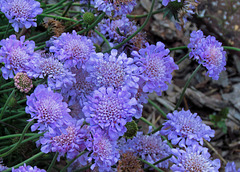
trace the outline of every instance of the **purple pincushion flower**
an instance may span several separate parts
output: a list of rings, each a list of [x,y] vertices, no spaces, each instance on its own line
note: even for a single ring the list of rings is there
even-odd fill
[[[74,121],[66,127],[62,127],[56,128],[55,129],[49,128],[48,132],[45,133],[43,137],[40,138],[38,144],[41,144],[41,151],[45,153],[53,152],[57,152],[59,153],[58,160],[60,160],[60,157],[65,155],[66,153],[68,159],[72,159],[76,157],[79,153],[86,149],[85,143],[85,139],[87,139],[90,137],[90,133],[88,129],[82,125],[84,120],[82,119],[83,120]]]
[[[13,78],[15,73],[22,72],[27,72],[29,69],[28,65],[30,61],[34,58],[35,54],[34,51],[35,45],[34,41],[25,41],[24,43],[25,37],[25,36],[20,37],[20,41],[16,39],[16,35],[11,35],[9,38],[1,40],[0,45],[1,46],[2,46],[0,50],[0,63],[4,62],[5,66],[1,68],[4,79]]]
[[[172,149],[172,154],[174,155],[172,158],[173,165],[171,168],[171,170],[181,172],[187,172],[185,171],[194,172],[198,171],[205,172],[217,172],[221,165],[219,159],[211,160],[210,158],[210,154],[208,153],[208,149],[203,147],[198,144],[193,144],[192,146],[188,147],[184,150],[178,148],[174,149]]]
[[[52,55],[50,53],[50,56],[45,58],[40,56],[36,58],[31,61],[31,70],[29,70],[28,75],[37,78],[37,77],[42,78],[47,77],[48,81],[48,86],[52,89],[53,89],[57,90],[62,88],[63,87],[68,87],[72,85],[72,84],[76,82],[75,77],[74,79],[75,74],[71,73],[67,68],[65,68],[63,64]]]
[[[92,161],[94,158],[94,163],[92,164],[91,169],[98,168],[98,171],[100,172],[111,171],[111,166],[115,164],[116,164],[120,157],[120,155],[116,148],[117,144],[117,142],[112,140],[107,136],[105,132],[100,129],[99,129],[92,133],[92,139],[88,140],[88,150],[91,151],[92,151],[92,153],[89,158],[89,161]]]
[[[226,60],[226,52],[224,51],[221,43],[217,41],[215,37],[211,36],[205,37],[200,29],[196,32],[195,30],[191,35],[189,46],[187,47],[191,49],[190,58],[194,58],[208,70],[206,74],[207,74],[215,80],[218,80],[220,72],[224,70],[225,70]]]
[[[104,88],[106,87],[102,87],[97,90],[94,91],[92,96],[89,96],[89,98],[82,110],[83,112],[86,117],[86,122],[90,123],[91,128],[100,128],[107,132],[110,138],[116,140],[119,136],[123,136],[123,135],[126,131],[127,130],[125,126],[126,123],[131,121],[133,116],[135,115],[136,111],[133,107],[133,106],[137,104],[136,98],[132,98],[130,93],[126,91],[122,90],[117,90],[119,91],[114,90],[112,87]]]
[[[87,100],[87,96],[89,96],[94,90],[94,84],[95,84],[93,80],[89,80],[85,79],[89,76],[89,73],[85,70],[81,68],[79,69],[75,68],[71,68],[71,72],[75,75],[74,79],[77,81],[75,82],[70,86],[62,88],[62,90],[61,91],[65,99],[69,99],[69,103],[68,103],[70,106],[77,103],[82,107],[84,106],[84,102],[88,101]]]
[[[111,51],[111,54],[101,54],[103,53],[92,54],[90,59],[89,60],[86,65],[86,70],[88,71],[89,75],[90,76],[85,79],[88,81],[93,81],[95,84],[97,88],[104,86],[105,87],[114,87],[114,89],[121,89],[125,87],[130,91],[130,90],[134,90],[138,88],[138,84],[136,83],[139,79],[134,73],[137,69],[137,67],[133,64],[133,60],[132,58],[128,58],[126,54],[122,53],[118,56],[118,51],[114,49],[114,50]]]
[[[36,19],[34,19],[37,15],[42,13],[43,9],[41,7],[40,9],[40,4],[38,1],[32,0],[3,0],[1,3],[1,10],[6,16],[9,20],[9,23],[12,23],[12,27],[13,26],[15,31],[18,32],[19,30],[19,28],[23,28],[24,27],[28,29],[29,28],[32,26],[36,27],[37,26]]]
[[[105,12],[108,16],[112,16],[115,17],[119,15],[120,16],[131,13],[134,7],[137,3],[136,4],[136,0],[117,0],[119,1],[113,0],[115,1],[107,0],[95,0],[95,8],[96,8],[100,11],[101,11]]]
[[[143,48],[138,51],[140,52],[134,51],[133,50],[132,55],[134,58],[135,64],[137,65],[139,70],[138,73],[140,79],[139,83],[143,83],[142,84],[138,86],[141,87],[142,91],[146,93],[150,93],[154,91],[160,96],[162,91],[166,91],[168,87],[167,84],[171,82],[172,77],[171,73],[175,70],[179,68],[178,67],[174,62],[173,58],[168,55],[170,51],[167,49],[165,49],[165,45],[161,42],[157,42],[156,46],[154,45],[150,45],[146,42],[146,48]]]
[[[54,128],[62,126],[66,126],[70,123],[71,123],[72,118],[69,114],[70,110],[68,107],[67,103],[66,103],[62,101],[63,99],[62,95],[58,93],[54,93],[50,88],[47,88],[43,85],[38,85],[30,96],[27,96],[27,100],[26,104],[27,104],[25,111],[30,114],[32,119],[37,119],[37,123],[35,123],[31,128],[33,132],[37,129],[41,131],[45,131],[48,127]]]
[[[72,67],[76,66],[80,69],[90,57],[91,53],[95,53],[95,47],[93,46],[93,42],[85,36],[77,35],[76,31],[73,31],[72,34],[68,33],[63,33],[59,38],[58,36],[57,40],[53,40],[53,46],[51,46],[49,50],[54,53],[55,53],[59,60],[63,62],[65,66],[69,68]]]
[[[16,169],[12,168],[12,172],[46,172],[46,170],[37,168],[37,166],[31,167],[33,166],[28,165],[28,167],[24,162],[24,165],[19,167]]]
[[[164,158],[165,158],[171,154],[171,150],[169,146],[167,145],[167,141],[162,141],[161,136],[158,131],[155,133],[151,135],[144,135],[143,132],[138,132],[136,136],[132,140],[128,139],[126,142],[124,138],[122,138],[118,141],[119,149],[120,153],[132,152],[137,156],[138,156],[152,164]],[[167,160],[162,162],[156,165],[157,167],[162,168],[168,168],[170,159]],[[149,131],[150,133],[151,131],[151,126]]]
[[[240,172],[240,167],[237,171],[236,169],[236,166],[234,162],[228,162],[225,168],[225,172]]]
[[[138,28],[135,22],[134,21],[130,21],[126,16],[122,16],[121,18],[116,20],[112,20],[108,19],[102,20],[102,22],[98,24],[98,30],[109,39],[109,42],[113,42],[114,44],[118,44],[122,42],[125,39],[132,35]],[[121,49],[128,50],[128,49],[133,50],[138,50],[144,46],[146,42],[145,35],[142,33],[144,32],[140,32],[136,35],[124,45],[123,46]]]
[[[214,133],[216,133],[210,127],[203,123],[201,119],[197,114],[197,113],[192,114],[189,110],[187,111],[181,110],[183,111],[174,111],[173,113],[169,113],[167,116],[168,120],[164,123],[163,122],[163,127],[161,130],[161,134],[164,135],[168,136],[168,138],[174,145],[179,144],[180,147],[184,147],[187,145],[192,145],[193,143],[200,142],[201,145],[203,145],[203,139],[210,141],[210,137],[214,137]]]

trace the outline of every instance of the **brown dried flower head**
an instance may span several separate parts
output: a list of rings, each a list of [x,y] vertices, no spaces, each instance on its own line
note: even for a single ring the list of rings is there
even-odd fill
[[[143,169],[141,167],[141,163],[137,158],[137,157],[133,155],[133,152],[126,152],[128,153],[124,153],[121,155],[121,159],[118,161],[118,165],[117,170],[119,172],[143,172]]]

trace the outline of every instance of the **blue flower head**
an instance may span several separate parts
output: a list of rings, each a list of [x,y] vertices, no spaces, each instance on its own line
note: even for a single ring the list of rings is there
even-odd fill
[[[136,4],[136,0],[113,0],[115,1],[107,0],[95,0],[95,8],[96,8],[100,11],[106,12],[105,13],[109,16],[113,16],[115,17],[119,15],[120,16],[122,15],[131,13],[134,7],[137,3]]]
[[[27,72],[29,69],[29,63],[35,56],[34,50],[35,46],[35,45],[34,41],[25,41],[24,43],[25,37],[25,36],[20,37],[20,41],[16,39],[16,35],[11,35],[9,38],[1,40],[0,45],[1,46],[0,51],[0,63],[4,63],[6,65],[1,68],[4,79],[13,78],[15,73],[22,72]]]
[[[133,60],[132,58],[128,58],[126,54],[122,53],[118,55],[118,51],[114,49],[114,50],[111,51],[111,54],[106,53],[104,54],[100,53],[94,54],[92,54],[90,59],[89,60],[86,65],[86,70],[88,71],[89,75],[90,76],[85,79],[88,81],[92,81],[96,84],[94,84],[97,88],[97,89],[103,86],[106,87],[112,87],[115,89],[120,89],[124,88],[132,91],[137,89],[139,84],[135,83],[140,79],[134,74],[137,69],[136,65],[133,64]]]
[[[172,154],[174,155],[172,158],[173,165],[172,166],[170,169],[173,171],[184,172],[188,171],[191,172],[195,172],[199,171],[206,172],[217,172],[221,165],[219,159],[211,160],[210,158],[210,154],[208,153],[208,149],[203,147],[198,144],[194,144],[188,147],[184,150],[178,148],[174,149],[172,149]]]
[[[125,126],[126,123],[131,121],[133,116],[135,115],[136,111],[133,107],[133,106],[137,104],[136,98],[132,98],[130,93],[126,91],[122,90],[117,91],[115,90],[111,87],[105,88],[106,87],[102,87],[97,90],[95,90],[92,96],[89,96],[89,98],[82,110],[83,112],[86,117],[86,122],[90,123],[90,126],[94,128],[100,128],[107,132],[110,138],[113,139],[117,140],[119,136],[123,136],[124,134],[127,130]]]
[[[184,147],[187,145],[192,145],[193,143],[200,142],[201,145],[203,145],[203,139],[210,141],[210,137],[214,137],[214,133],[216,133],[210,127],[203,123],[201,119],[197,114],[197,113],[192,114],[190,111],[180,110],[182,111],[174,111],[173,113],[169,113],[167,116],[168,120],[164,123],[163,122],[163,127],[161,130],[161,134],[164,135],[168,136],[168,138],[174,145],[179,144],[180,147]]]
[[[12,172],[46,172],[46,170],[37,168],[37,166],[31,167],[33,166],[27,165],[24,163],[24,165],[19,167],[16,169],[12,168]]]
[[[165,49],[165,45],[161,42],[157,42],[156,46],[154,45],[150,45],[146,42],[146,48],[143,48],[138,51],[140,52],[134,51],[131,53],[134,58],[135,63],[138,67],[138,76],[140,77],[139,86],[142,90],[143,92],[148,93],[152,93],[154,90],[160,96],[162,91],[166,91],[168,87],[167,84],[171,82],[173,69],[174,70],[178,69],[178,67],[174,62],[173,58],[169,56],[169,50]]]
[[[91,54],[95,52],[95,47],[93,46],[93,42],[85,36],[77,35],[76,31],[73,31],[71,35],[71,33],[63,33],[62,35],[52,42],[54,44],[50,47],[49,51],[55,53],[60,61],[64,63],[65,67],[75,67],[81,68],[90,57]]]
[[[226,60],[226,53],[223,49],[222,44],[218,41],[217,41],[215,37],[211,36],[209,36],[205,37],[202,32],[201,30],[196,31],[198,32],[194,31],[191,34],[190,42],[188,46],[191,50],[190,55],[189,53],[190,58],[194,58],[208,70],[206,74],[207,74],[215,80],[218,80],[220,72],[224,70],[225,70]]]
[[[92,139],[90,139],[87,147],[90,152],[92,151],[92,152],[89,158],[89,161],[92,161],[94,158],[94,162],[91,166],[91,169],[98,169],[99,172],[105,172],[112,171],[111,168],[112,165],[116,164],[120,157],[120,155],[116,148],[116,144],[117,142],[112,140],[107,136],[105,132],[100,129],[99,129],[94,132],[92,132]]]
[[[54,93],[49,87],[47,88],[43,85],[38,85],[30,96],[27,96],[27,100],[26,104],[27,104],[25,111],[30,114],[32,119],[37,119],[37,123],[36,123],[31,127],[32,131],[38,130],[43,131],[47,130],[48,128],[49,127],[54,128],[62,126],[66,126],[70,123],[71,123],[72,118],[69,114],[70,110],[68,107],[67,103],[66,103],[62,101],[63,99],[62,95],[58,93]]]
[[[236,166],[234,162],[228,162],[225,168],[225,172],[240,172],[240,167],[237,171],[236,169]]]
[[[48,86],[52,89],[58,90],[64,87],[68,87],[72,85],[72,84],[76,82],[75,77],[74,79],[75,74],[71,73],[58,59],[51,54],[50,53],[49,57],[44,57],[44,55],[39,56],[32,60],[31,61],[31,70],[29,70],[28,75],[37,78],[35,77],[43,78],[47,77],[48,82]]]
[[[37,26],[36,19],[34,19],[37,15],[42,13],[43,9],[41,7],[40,9],[40,4],[38,1],[32,0],[5,0],[1,1],[1,10],[6,16],[9,19],[9,23],[12,23],[12,27],[13,26],[15,31],[18,32],[19,30],[19,28],[23,28],[24,27],[28,29],[29,28],[32,26],[36,27]]]
[[[45,153],[53,152],[57,152],[59,153],[58,160],[60,160],[60,157],[65,155],[66,153],[68,159],[72,159],[76,157],[78,154],[86,149],[85,142],[85,138],[86,138],[90,137],[88,127],[83,126],[83,120],[84,119],[76,121],[77,120],[72,120],[72,124],[71,122],[67,127],[60,126],[62,127],[56,128],[49,128],[49,130],[41,137],[40,138],[37,144],[41,144],[41,151]]]

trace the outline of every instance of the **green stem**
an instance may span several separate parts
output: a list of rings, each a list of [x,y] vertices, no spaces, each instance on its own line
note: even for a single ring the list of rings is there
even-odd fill
[[[19,104],[24,103],[28,100],[26,99],[22,99],[24,100],[19,100],[17,103]]]
[[[168,156],[162,159],[161,159],[158,161],[152,164],[155,165],[156,165],[162,162],[171,158],[172,156],[172,154]],[[151,167],[148,167],[143,170],[145,171],[149,170],[149,168]]]
[[[46,14],[40,14],[39,16],[49,17],[62,20],[70,21],[75,22],[79,22],[77,21],[76,20],[64,17],[52,15]]]
[[[34,51],[36,51],[45,47],[47,45],[44,44],[34,49]]]
[[[3,35],[7,32],[4,31],[2,32],[0,32],[0,35]],[[9,29],[8,33],[9,31],[10,33],[14,31],[14,29]]]
[[[166,115],[164,111],[162,111],[160,107],[152,101],[149,99],[148,98],[148,102],[160,112],[165,119],[166,117]]]
[[[43,35],[48,34],[48,31],[44,31],[46,32],[39,33],[38,35],[33,35],[35,36],[30,37],[27,39],[25,40],[33,40],[40,37],[45,36]]]
[[[7,37],[9,28],[10,27],[10,23],[9,22],[5,32],[3,39],[5,39]]]
[[[76,26],[79,24],[83,23],[84,22],[80,20],[81,21],[79,21],[76,23],[66,28],[66,32],[67,31]]]
[[[60,6],[61,5],[68,0],[63,0],[61,1],[48,9],[47,9],[42,13],[46,13],[47,14],[52,12],[55,8]],[[50,4],[49,3],[49,5],[50,5]]]
[[[60,172],[62,172],[66,171],[69,166],[78,158],[82,155],[86,153],[88,151],[84,150],[86,151],[83,151],[73,159],[70,161],[68,163]]]
[[[65,15],[66,15],[73,3],[73,1],[69,2],[69,4],[67,8],[62,15],[63,18]]]
[[[187,58],[189,57],[189,53],[187,54],[178,61],[175,63],[178,65]]]
[[[180,96],[180,99],[178,101],[176,106],[174,110],[177,110],[180,105],[182,101],[186,90],[190,83],[192,79],[200,68],[201,68],[201,64],[199,64],[199,65],[194,71],[186,83],[182,92]]]
[[[127,15],[128,18],[140,18],[147,17],[149,13],[141,15]],[[153,12],[152,11],[152,15],[154,15],[162,12],[164,12],[162,11],[166,9],[159,9],[161,10],[157,10]]]
[[[10,154],[19,147],[25,135],[25,134],[30,126],[34,123],[34,120],[33,120],[29,122],[25,127],[19,140],[15,146],[8,151],[2,154],[0,154],[0,157],[4,157]]]
[[[10,86],[14,84],[14,81],[10,81],[12,82],[9,82],[0,86],[0,89],[3,89],[5,87]]]
[[[11,93],[6,102],[7,103],[5,103],[0,115],[0,120],[1,120],[8,105],[11,99],[14,95],[16,90],[14,89]]]
[[[45,133],[41,133],[34,136],[30,137],[29,138],[24,140],[25,141],[22,141],[20,145],[21,145],[29,141],[35,140],[34,139],[39,137],[43,135]],[[0,152],[3,152],[9,149],[10,148],[11,148],[17,145],[17,143],[16,143],[12,145],[11,145],[0,150]]]
[[[47,168],[47,172],[51,172],[51,170],[54,165],[59,154],[59,152],[56,152],[54,157],[48,169]]]
[[[0,140],[9,139],[7,138],[19,137],[23,135],[21,134],[11,134],[13,135],[9,135],[0,137]],[[26,133],[25,136],[32,136],[37,135],[37,133]]]
[[[104,52],[104,53],[109,52],[113,49],[117,49],[119,48],[126,43],[141,31],[147,24],[151,17],[153,9],[155,2],[155,0],[152,0],[152,4],[150,10],[146,19],[143,24],[139,29],[126,39],[124,40],[119,44],[115,46]]]
[[[17,118],[26,114],[26,112],[21,112],[23,113],[19,113],[19,114],[8,117],[1,120],[3,122],[7,121],[11,119]]]
[[[240,48],[228,46],[223,46],[223,48],[227,50],[231,50],[240,51]]]
[[[104,41],[108,46],[108,48],[112,48],[111,47],[108,40],[106,39],[104,35],[103,35],[98,31],[95,29],[94,30]]]
[[[140,121],[141,120],[147,124],[151,126],[155,129],[157,128],[153,125],[153,124],[143,117],[140,117]]]
[[[13,167],[6,170],[3,172],[8,172],[12,171],[12,168],[15,168],[13,169],[20,167],[18,166],[22,166],[25,162],[27,164],[34,160],[35,159],[45,154],[46,153],[40,152],[39,153],[24,161],[18,164]]]
[[[165,172],[154,165],[150,163],[149,162],[144,160],[140,158],[138,158],[139,160],[153,168],[157,171],[160,172]]]
[[[93,28],[102,20],[105,15],[105,13],[101,13],[97,19],[87,28],[76,33],[81,34],[88,31]]]
[[[9,92],[15,89],[16,88],[10,88],[8,89],[2,90],[0,91],[1,95],[3,93]]]
[[[179,47],[169,48],[170,51],[183,49],[187,49],[189,47],[185,46],[181,46]]]

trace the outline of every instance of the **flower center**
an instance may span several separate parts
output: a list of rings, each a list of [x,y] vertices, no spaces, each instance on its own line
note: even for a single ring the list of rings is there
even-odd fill
[[[103,85],[107,87],[112,86],[115,88],[118,88],[123,85],[121,84],[125,81],[124,80],[125,73],[123,69],[120,65],[115,62],[101,62],[98,66],[97,68],[98,72],[98,78],[97,78],[100,85]]]
[[[164,61],[158,57],[158,54],[154,54],[153,56],[148,59],[146,66],[146,71],[145,71],[148,76],[157,80],[158,79],[162,79],[160,78],[164,77],[165,71],[166,71],[166,67],[164,65]]]
[[[122,109],[122,105],[118,98],[107,96],[106,96],[104,100],[100,101],[98,106],[96,110],[97,113],[96,118],[99,122],[100,123],[112,122],[116,123],[118,119],[120,119],[122,115],[123,111]]]
[[[193,172],[197,172],[210,171],[210,163],[201,155],[194,153],[190,153],[189,155],[188,153],[183,161],[184,161],[184,167],[186,171]]]
[[[24,64],[28,61],[26,60],[29,59],[29,55],[24,51],[20,48],[19,47],[15,49],[14,48],[11,54],[10,61],[11,64],[14,68],[15,69],[19,70],[19,68],[24,68]]]
[[[58,120],[58,119],[62,117],[61,107],[60,109],[59,104],[52,99],[50,98],[45,98],[44,101],[37,101],[38,105],[37,108],[38,106],[37,112],[38,110],[38,116],[39,120],[43,121],[44,122],[53,123]]]
[[[14,13],[15,17],[20,18],[27,18],[30,13],[30,8],[31,10],[29,3],[27,1],[21,0],[15,0],[11,3],[11,7],[9,11],[13,13]]]

